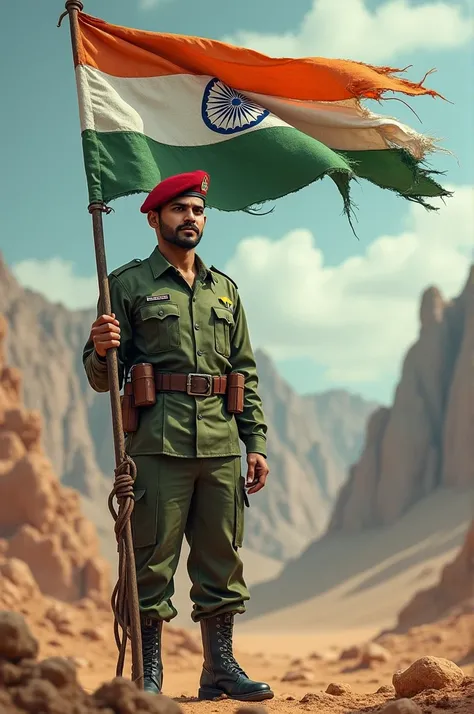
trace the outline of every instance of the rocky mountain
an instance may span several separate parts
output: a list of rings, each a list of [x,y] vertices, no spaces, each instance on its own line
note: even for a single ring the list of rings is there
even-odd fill
[[[103,474],[99,458],[105,449],[101,448],[103,433],[97,431],[97,449],[92,437],[88,420],[90,411],[94,411],[95,395],[91,390],[87,390],[80,359],[82,345],[87,336],[88,330],[83,314],[69,311],[58,305],[50,304],[39,295],[21,288],[4,263],[0,262],[0,313],[6,317],[9,328],[6,350],[8,361],[22,372],[23,378],[23,399],[27,407],[37,410],[42,417],[46,426],[42,434],[42,444],[63,484],[72,486],[88,497],[95,498],[102,494]]]
[[[11,588],[12,577],[15,586],[15,573],[20,574],[28,567],[30,572],[30,584],[33,589],[35,584],[45,594],[67,602],[74,602],[86,598],[101,604],[106,603],[110,595],[109,566],[99,555],[99,543],[94,526],[86,519],[81,511],[78,494],[74,489],[62,486],[55,476],[50,462],[46,457],[41,446],[42,420],[38,412],[25,409],[21,401],[21,373],[6,364],[4,352],[4,344],[7,327],[5,319],[0,316],[0,559],[2,563],[0,580],[6,578],[1,588],[3,600],[10,594],[15,602],[15,590]],[[12,564],[12,560],[23,562],[22,566]]]
[[[350,476],[339,496],[329,527],[330,532],[356,530],[393,523],[415,503],[439,487],[468,488],[474,484],[474,267],[461,294],[453,300],[444,300],[437,287],[431,287],[424,292],[421,302],[419,338],[407,353],[392,408],[379,408],[372,415],[368,425],[365,447],[361,458],[351,469]]]
[[[249,611],[253,617],[264,618],[251,626],[275,626],[279,616],[290,619],[293,625],[310,626],[332,613],[340,619],[345,607],[351,622],[360,622],[362,615],[361,591],[374,593],[369,616],[375,620],[378,611],[387,619],[387,611],[376,597],[392,598],[394,616],[418,590],[427,589],[400,618],[407,621],[417,609],[437,610],[470,588],[469,577],[473,582],[471,536],[455,563],[447,568],[441,585],[436,591],[432,590],[437,581],[437,570],[420,571],[422,563],[430,570],[450,563],[453,548],[458,548],[474,510],[474,267],[460,295],[446,301],[436,287],[427,288],[421,299],[419,336],[406,355],[392,407],[376,409],[368,421],[365,444],[361,457],[350,470],[350,476],[340,490],[329,525],[323,537],[316,539],[297,559],[287,564],[275,580],[254,587]],[[402,603],[394,596],[395,581],[399,584]],[[392,592],[382,588],[384,582],[392,583]],[[450,580],[452,591],[446,590]]]
[[[44,448],[63,484],[75,487],[83,495],[83,506],[98,528],[106,551],[114,557],[115,546],[111,537],[111,522],[106,503],[114,468],[109,396],[93,392],[86,381],[81,360],[82,349],[94,318],[94,310],[72,312],[20,286],[0,258],[0,313],[4,314],[10,327],[7,348],[9,361],[22,370],[24,399],[27,406],[38,411],[47,425],[41,437]],[[248,548],[275,559],[282,560],[295,557],[326,528],[335,499],[349,467],[360,455],[366,421],[376,405],[342,391],[304,397],[297,395],[279,375],[268,356],[258,352],[262,396],[270,429],[269,454],[271,485],[252,500],[252,505],[247,514],[246,544]]]

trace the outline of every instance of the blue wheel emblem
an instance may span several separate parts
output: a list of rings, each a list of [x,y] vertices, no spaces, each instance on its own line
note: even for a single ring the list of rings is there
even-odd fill
[[[214,77],[207,85],[205,89],[202,104],[202,118],[208,128],[220,134],[233,134],[244,131],[259,124],[268,116],[270,112]]]

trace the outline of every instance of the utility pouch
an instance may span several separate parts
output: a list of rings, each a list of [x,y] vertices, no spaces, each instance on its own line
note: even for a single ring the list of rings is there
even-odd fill
[[[245,378],[242,373],[234,372],[227,375],[227,411],[231,413],[242,413],[244,408],[244,396]]]
[[[123,431],[126,433],[133,433],[137,431],[138,427],[138,418],[139,414],[134,402],[132,382],[126,382],[124,389],[124,393],[121,397],[121,405],[122,415]]]
[[[156,390],[155,383],[154,368],[151,363],[141,363],[133,366],[131,370],[131,380],[133,391],[134,403],[135,407],[144,407],[153,406],[156,402]]]

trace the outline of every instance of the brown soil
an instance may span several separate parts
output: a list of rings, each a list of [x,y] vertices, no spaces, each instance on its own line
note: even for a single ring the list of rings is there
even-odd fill
[[[397,698],[392,683],[393,672],[406,669],[419,658],[427,656],[449,659],[461,667],[464,677],[460,684],[439,690],[429,689],[412,698],[425,714],[433,714],[440,711],[455,714],[472,714],[474,710],[474,652],[472,637],[474,630],[474,614],[460,612],[435,625],[414,628],[406,634],[386,634],[368,646],[353,645],[349,640],[346,648],[332,648],[300,657],[298,651],[271,652],[271,644],[262,636],[260,653],[245,653],[245,638],[238,638],[238,659],[252,676],[270,682],[276,697],[263,705],[266,710],[283,714],[290,712],[316,711],[320,714],[352,714],[366,712],[380,712]],[[108,611],[98,609],[96,604],[86,600],[77,605],[68,605],[43,597],[22,605],[21,610],[38,644],[38,660],[54,657],[71,658],[80,684],[74,686],[63,695],[86,703],[89,708],[75,709],[75,713],[102,711],[132,714],[136,711],[161,711],[168,699],[159,697],[160,708],[144,709],[151,696],[141,697],[130,704],[130,691],[126,684],[120,685],[123,689],[103,689],[103,683],[114,679],[117,653],[112,633],[112,620]],[[206,714],[235,711],[240,706],[236,701],[198,702],[196,698],[201,662],[200,643],[195,633],[166,626],[164,635],[165,694],[176,702],[186,714]],[[25,711],[49,714],[69,714],[64,702],[48,708],[32,708],[31,698],[48,696],[43,687],[51,683],[38,684],[39,670],[31,667],[31,653],[26,665],[27,674],[15,685],[16,709],[10,708],[0,680],[0,713],[11,714]],[[129,678],[129,660],[123,675]],[[120,698],[127,701],[123,706],[118,704]]]

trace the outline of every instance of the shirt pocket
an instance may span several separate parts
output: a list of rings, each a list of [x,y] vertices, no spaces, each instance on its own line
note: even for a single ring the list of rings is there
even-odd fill
[[[234,325],[234,319],[232,313],[225,308],[213,306],[214,335],[215,349],[217,353],[227,358],[231,353],[231,332]]]
[[[162,304],[152,304],[143,306],[140,310],[141,324],[141,328],[148,355],[152,355],[178,348],[181,344],[180,321],[180,313],[179,306],[174,303],[166,303]]]

